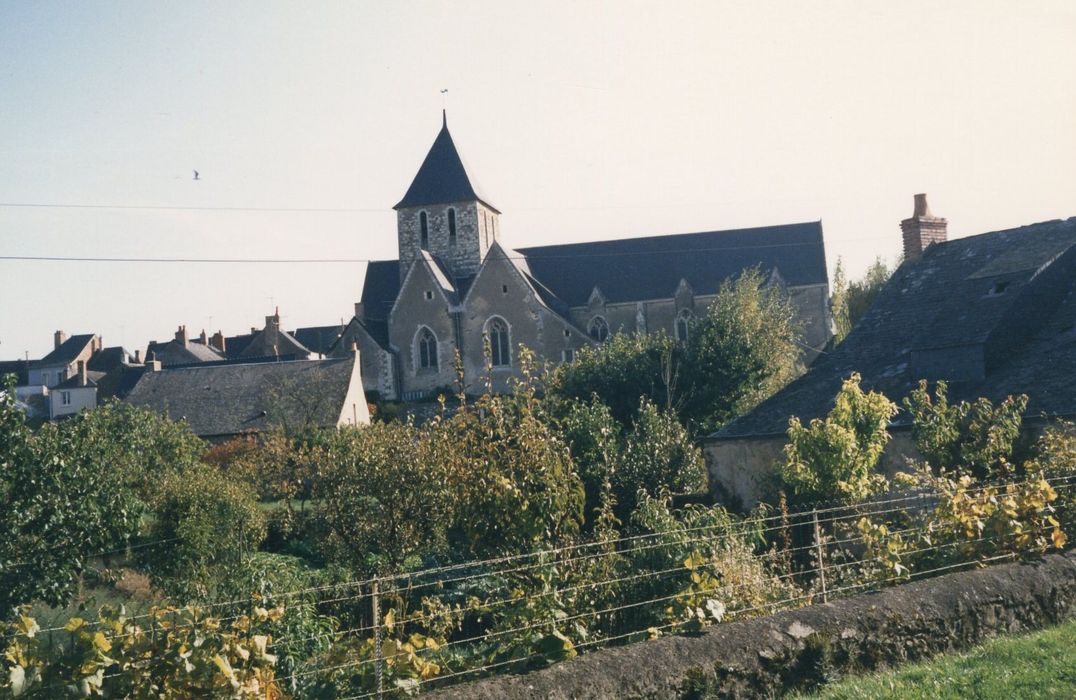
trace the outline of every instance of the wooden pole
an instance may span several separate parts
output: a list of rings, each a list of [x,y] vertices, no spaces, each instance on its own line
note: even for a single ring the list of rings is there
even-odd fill
[[[828,598],[825,575],[823,553],[817,509],[812,509],[812,518],[814,534],[814,538],[822,598],[823,603],[828,603]]]
[[[380,699],[383,694],[382,641],[379,598],[379,583],[376,578],[372,583],[371,601],[372,611],[372,625],[374,629],[375,678],[376,684],[376,695]]]

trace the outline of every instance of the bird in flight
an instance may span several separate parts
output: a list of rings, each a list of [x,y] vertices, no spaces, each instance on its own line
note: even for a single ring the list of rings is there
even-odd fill
[[[193,170],[193,180],[198,181],[200,180],[200,176],[198,171],[197,170]]]

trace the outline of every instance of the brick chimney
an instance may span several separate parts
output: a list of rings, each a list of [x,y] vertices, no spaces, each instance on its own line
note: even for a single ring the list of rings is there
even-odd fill
[[[206,345],[207,343],[207,335],[203,327],[199,336],[199,341],[201,344]]]
[[[67,337],[65,332],[61,330],[57,330],[54,334],[54,349],[58,348],[66,341]]]
[[[900,222],[903,240],[904,260],[909,261],[917,260],[930,245],[945,242],[947,238],[947,219],[933,216],[929,208],[926,193],[914,194],[914,211],[912,217]]]
[[[219,329],[208,341],[209,346],[217,350],[223,354],[226,352],[226,343],[225,338]]]
[[[82,360],[77,361],[78,382],[78,386],[83,387],[87,386],[87,376],[86,363]]]
[[[142,359],[142,352],[140,349],[136,349],[134,355],[134,364],[142,364],[143,360]]]
[[[176,341],[180,343],[184,348],[188,347],[189,341],[186,326],[184,325],[180,325],[177,330],[174,337]]]
[[[363,302],[356,302],[354,305],[354,316],[361,321],[365,319],[365,310]]]
[[[273,350],[273,355],[278,355],[279,337],[280,330],[279,325],[280,322],[279,309],[277,306],[274,315],[265,317],[266,324],[264,330],[265,335],[264,342],[266,346],[271,346]]]

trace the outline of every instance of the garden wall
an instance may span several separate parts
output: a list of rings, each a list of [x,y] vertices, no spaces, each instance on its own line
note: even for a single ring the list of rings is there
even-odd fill
[[[694,636],[673,636],[595,652],[527,675],[498,677],[438,691],[423,697],[512,700],[526,698],[687,698],[724,697],[743,698],[776,695],[794,689],[802,689],[851,671],[871,670],[940,653],[965,649],[991,636],[1041,627],[1076,614],[1076,551],[1027,563],[1013,563],[949,574],[836,601],[741,622],[718,625]]]

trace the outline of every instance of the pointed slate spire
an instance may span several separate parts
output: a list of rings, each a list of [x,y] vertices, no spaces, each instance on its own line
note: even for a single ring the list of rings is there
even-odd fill
[[[402,200],[395,205],[395,209],[463,201],[479,201],[494,211],[500,212],[480,195],[468,175],[447,126],[447,115],[444,109],[442,127],[413,181]]]

